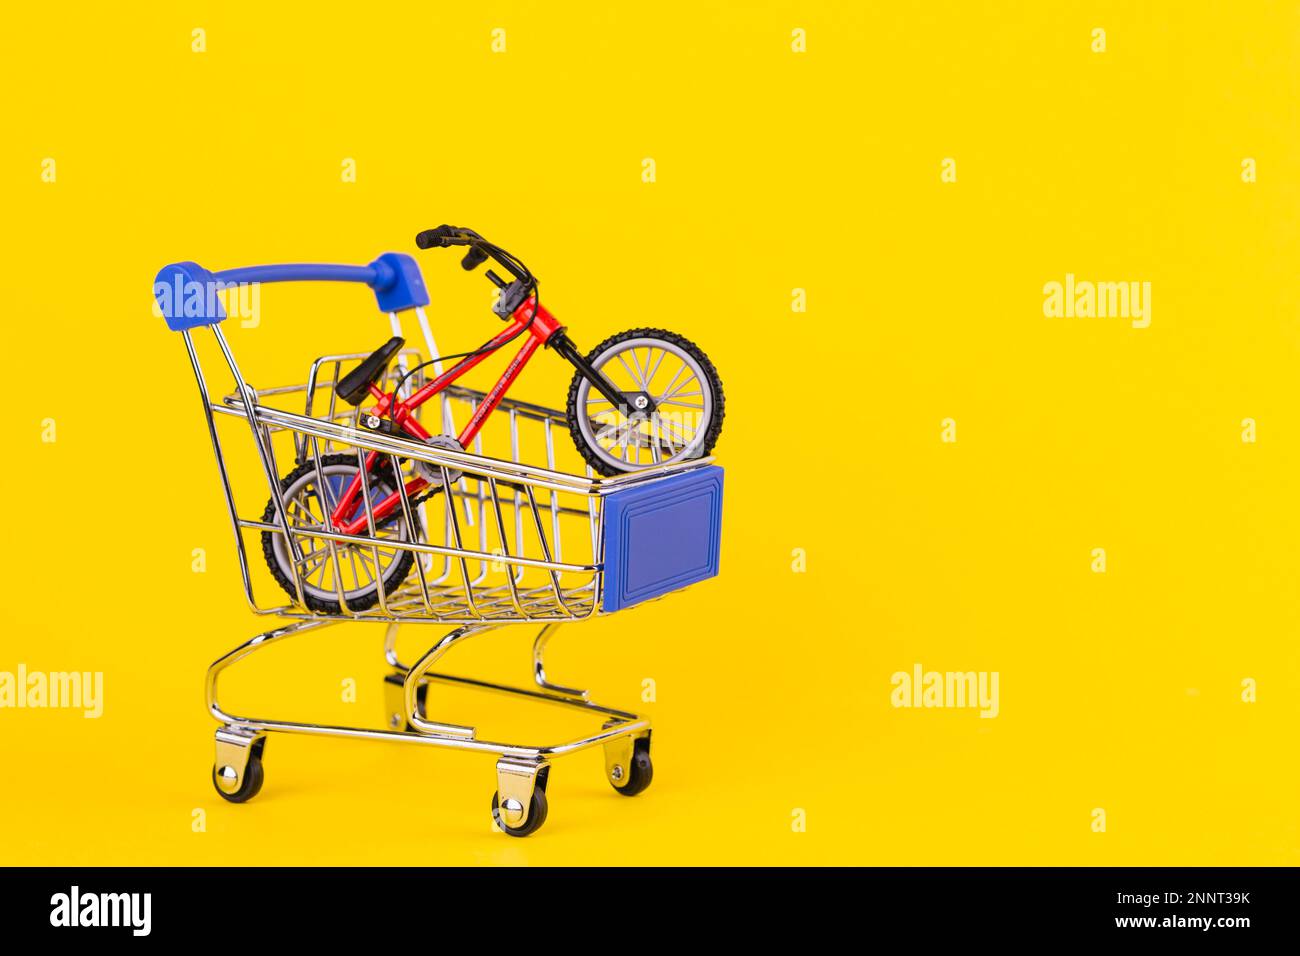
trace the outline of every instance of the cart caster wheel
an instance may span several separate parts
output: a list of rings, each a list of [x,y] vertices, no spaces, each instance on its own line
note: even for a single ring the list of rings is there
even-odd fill
[[[619,794],[629,797],[636,796],[648,788],[653,778],[653,767],[649,752],[649,739],[641,738],[635,741],[633,755],[628,768],[617,764],[609,773],[610,783]]]
[[[533,791],[530,804],[528,816],[522,826],[515,828],[506,824],[502,818],[499,803],[499,793],[494,793],[491,806],[493,818],[500,829],[508,835],[516,837],[525,837],[537,831],[546,821],[548,810],[548,805],[544,788],[539,785]]]
[[[226,800],[233,803],[242,803],[252,799],[260,792],[264,782],[264,773],[260,755],[250,754],[244,773],[243,779],[238,789],[233,792],[227,792],[220,787],[217,776],[224,770],[233,776],[234,772],[230,767],[213,767],[213,784],[219,795]]]

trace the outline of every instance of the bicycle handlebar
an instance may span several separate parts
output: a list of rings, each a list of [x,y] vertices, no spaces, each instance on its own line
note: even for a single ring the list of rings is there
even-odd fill
[[[469,245],[483,241],[481,236],[471,230],[465,229],[444,224],[436,228],[422,231],[416,237],[416,244],[420,249],[441,248],[456,245]]]
[[[473,230],[444,224],[418,233],[416,237],[416,245],[422,249],[462,246],[470,247],[460,263],[466,271],[473,271],[490,258],[507,270],[518,282],[535,286],[536,280],[523,264]]]

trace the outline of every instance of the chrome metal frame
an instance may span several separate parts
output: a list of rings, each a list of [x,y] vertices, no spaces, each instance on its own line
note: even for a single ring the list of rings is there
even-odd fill
[[[218,325],[211,327],[216,344],[234,379],[235,391],[218,400],[210,394],[191,331],[182,334],[198,386],[236,544],[245,597],[254,613],[289,619],[285,624],[251,638],[214,662],[207,672],[207,709],[218,722],[214,784],[225,794],[238,800],[252,760],[260,761],[267,733],[285,733],[393,741],[496,754],[500,821],[513,830],[527,825],[535,789],[544,789],[552,758],[602,745],[607,775],[616,789],[626,779],[637,740],[647,748],[651,723],[645,716],[592,702],[588,692],[550,682],[544,664],[545,649],[561,622],[587,619],[601,612],[603,498],[612,491],[707,465],[708,457],[607,479],[557,470],[553,430],[568,427],[563,412],[507,398],[492,416],[504,424],[487,443],[509,444],[502,457],[485,456],[483,434],[464,452],[419,443],[361,427],[360,410],[339,404],[335,391],[343,366],[366,357],[364,353],[321,356],[312,364],[306,384],[257,390],[247,384]],[[373,729],[234,715],[221,708],[217,693],[221,673],[271,643],[344,621],[386,623],[386,729]],[[369,450],[387,455],[396,475],[409,477],[417,461],[434,470],[451,491],[414,506],[402,488],[403,539],[377,536],[369,478],[362,480],[368,535],[296,529],[280,487],[276,445],[299,462],[313,461],[319,478],[322,453],[354,452],[360,466]],[[598,715],[604,722],[599,732],[556,744],[519,744],[479,739],[474,728],[429,717],[428,689],[434,683],[453,684],[564,706]],[[541,625],[532,648],[533,687],[516,687],[434,670],[448,651],[468,638],[520,622]],[[376,607],[350,609],[337,573],[340,547],[370,548],[379,569],[379,547],[414,551],[413,572],[389,594],[382,573],[376,574]],[[270,489],[274,521],[242,515],[235,496],[236,479],[223,446],[218,422],[242,418],[253,436],[262,485]],[[264,605],[256,599],[245,534],[282,535],[294,560],[294,594],[288,604]],[[299,537],[326,540],[333,563],[341,614],[322,614],[306,606]],[[396,655],[399,628],[408,623],[457,624],[408,667]],[[473,411],[484,394],[454,385],[427,406],[440,418],[432,433],[450,432],[457,410]],[[541,429],[545,467],[526,463],[524,426]],[[407,349],[385,375],[390,388],[421,361],[418,350]],[[416,312],[430,354],[438,354],[423,309]],[[413,390],[426,380],[419,369],[406,380]],[[582,533],[562,541],[564,525],[577,525]],[[276,406],[287,400],[301,403],[302,413]],[[392,315],[394,331],[400,335],[400,320]]]

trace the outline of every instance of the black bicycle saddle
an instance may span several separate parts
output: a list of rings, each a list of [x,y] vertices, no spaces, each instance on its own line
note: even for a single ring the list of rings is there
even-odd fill
[[[356,406],[365,401],[369,393],[369,386],[377,382],[384,373],[394,355],[404,347],[404,338],[395,336],[382,345],[339,381],[336,387],[336,393],[351,405]]]

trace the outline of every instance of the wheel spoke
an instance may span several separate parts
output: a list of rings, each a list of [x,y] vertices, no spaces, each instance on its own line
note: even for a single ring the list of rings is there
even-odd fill
[[[330,475],[325,477],[324,491],[325,493],[322,499],[322,505],[325,509],[327,514],[333,512],[339,503],[339,493],[342,489],[336,488],[333,480],[334,476]]]
[[[628,364],[622,353],[618,353],[616,357],[620,363],[627,372],[632,380],[633,384],[637,384],[639,380],[637,375]]]
[[[661,416],[656,416],[656,427],[658,436],[667,448],[670,456],[675,453],[675,449],[679,447],[684,448],[686,443],[679,444],[673,441],[673,430],[670,424],[664,421]]]
[[[374,583],[375,577],[371,572],[371,567],[366,557],[360,552],[354,551],[359,565],[360,570],[366,577],[368,583]]]
[[[364,570],[371,575],[372,580],[377,576],[381,564],[376,564],[372,552],[372,548],[363,548],[357,552],[358,558]]]
[[[320,499],[315,493],[314,487],[307,487],[297,499],[301,502],[300,507],[312,518],[313,522],[320,521],[323,526],[324,520],[318,517],[312,507],[311,502],[323,505]],[[328,509],[324,509],[324,513],[328,515]]]
[[[633,363],[637,369],[636,376],[642,391],[649,391],[648,380],[634,348],[630,350]],[[647,361],[649,356],[649,350],[647,350]]]
[[[665,350],[658,350],[658,357],[646,378],[646,390],[648,391],[653,380],[664,360],[669,353]]]
[[[322,561],[320,568],[319,582],[318,587],[322,590],[328,589],[334,567],[334,560],[335,556],[330,550],[327,543],[325,550],[327,559]]]
[[[678,437],[682,442],[682,447],[684,448],[688,446],[691,439],[678,430],[670,424],[661,420],[661,423],[663,427]]]
[[[328,547],[324,546],[320,548],[315,549],[305,556],[301,566],[303,576],[307,577],[321,566],[324,561],[328,558],[329,552]]]
[[[660,401],[666,401],[671,399],[679,393],[682,389],[698,381],[692,372],[688,378],[675,388],[668,390],[661,396]],[[686,369],[685,364],[682,369]],[[675,376],[674,381],[677,381]]]
[[[688,369],[684,362],[673,375],[663,393],[661,393],[661,398],[671,395],[673,389],[683,372]]]
[[[356,554],[349,547],[345,551],[346,564],[351,568],[351,583],[355,585],[359,583],[359,577],[356,566],[355,555]],[[344,588],[345,593],[354,589],[346,586]]]

